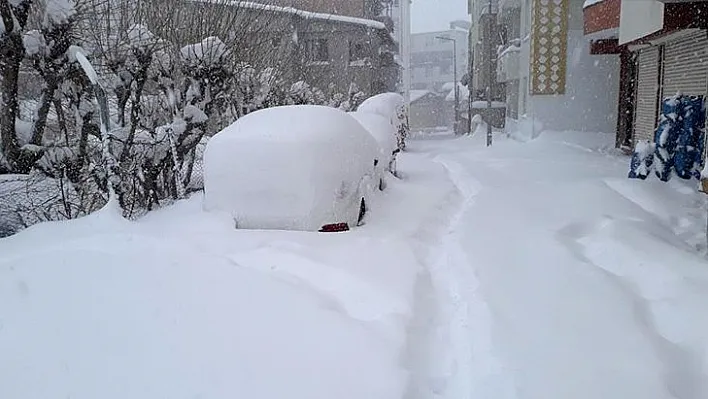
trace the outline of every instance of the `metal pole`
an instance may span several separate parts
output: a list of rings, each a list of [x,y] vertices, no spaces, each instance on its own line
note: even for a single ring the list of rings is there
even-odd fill
[[[467,111],[467,134],[472,134],[471,127],[472,112],[473,90],[472,80],[473,72],[473,58],[471,48],[468,48],[468,74],[469,78],[467,88],[468,92]]]
[[[492,0],[489,0],[488,9],[489,14],[487,24],[487,43],[488,49],[487,56],[488,70],[487,89],[486,87],[487,95],[487,132],[486,143],[487,147],[492,146],[492,127],[491,123],[492,109],[492,80],[493,68],[492,57],[493,53],[492,38],[492,21],[491,17],[492,13]]]
[[[445,37],[435,37],[438,39],[444,41],[451,41],[453,44],[453,64],[454,104],[454,124],[453,129],[455,134],[457,134],[459,130],[459,92],[457,70],[457,62],[456,39]]]
[[[453,72],[455,104],[454,107],[455,118],[454,133],[459,133],[459,92],[457,70],[457,61],[456,40],[452,39],[453,47]]]

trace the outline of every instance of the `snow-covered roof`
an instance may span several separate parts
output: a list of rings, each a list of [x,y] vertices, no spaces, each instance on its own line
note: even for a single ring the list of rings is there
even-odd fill
[[[469,89],[465,86],[458,82],[458,86],[459,100],[462,101],[466,101],[469,97]],[[447,101],[454,101],[455,99],[455,90],[451,89],[445,99]]]
[[[305,11],[291,7],[278,6],[269,4],[265,4],[252,1],[243,1],[233,0],[226,3],[237,7],[282,13],[286,13],[298,16],[307,19],[340,22],[365,26],[374,29],[386,30],[385,24],[378,21],[361,18],[332,14]],[[206,3],[218,2],[223,5],[224,0],[191,0]]]
[[[435,94],[428,90],[411,90],[410,93],[410,101],[411,103],[416,101],[426,96],[426,95],[433,94]]]
[[[455,82],[446,82],[446,83],[442,85],[441,90],[444,91],[449,91],[454,89]]]

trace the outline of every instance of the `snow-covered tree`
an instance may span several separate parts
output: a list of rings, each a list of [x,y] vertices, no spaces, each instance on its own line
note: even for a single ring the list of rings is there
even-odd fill
[[[20,226],[55,218],[72,218],[92,212],[103,206],[113,191],[125,216],[134,217],[201,188],[201,155],[208,138],[241,116],[264,108],[292,104],[322,104],[347,110],[355,109],[364,95],[353,83],[345,94],[332,87],[319,88],[303,80],[296,32],[288,25],[272,30],[268,22],[275,14],[224,0],[204,2],[176,2],[169,0],[0,0],[0,87],[2,94],[0,121],[0,173],[31,173],[32,191],[49,191],[41,196],[54,202],[44,204],[45,209],[59,209],[49,213],[23,208]],[[14,204],[0,200],[1,211]]]
[[[3,151],[3,155],[0,159],[0,170],[11,171],[28,171],[37,156],[33,152],[23,151],[15,126],[19,108],[18,99],[18,86],[20,66],[25,56],[25,49],[23,41],[23,37],[29,17],[30,9],[35,1],[29,0],[0,0],[0,89],[1,93],[0,108],[0,141]]]

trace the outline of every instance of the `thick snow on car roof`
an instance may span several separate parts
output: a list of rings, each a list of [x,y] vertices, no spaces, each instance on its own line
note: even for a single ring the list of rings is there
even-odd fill
[[[355,121],[344,112],[331,107],[312,105],[293,105],[276,107],[260,110],[249,114],[241,118],[218,134],[220,140],[295,142],[345,142],[349,140],[359,140],[361,132]],[[336,125],[337,135],[331,134]]]
[[[322,106],[298,105],[271,108],[254,112],[238,120],[214,136],[207,145],[204,158],[205,209],[230,213],[241,227],[307,230],[317,230],[324,224],[347,221],[334,204],[354,195],[362,178],[373,171],[374,161],[378,155],[378,146],[374,138],[353,118],[344,111]]]
[[[367,99],[358,106],[357,111],[364,112],[375,113],[390,118],[396,118],[400,108],[404,106],[405,102],[402,96],[396,93],[382,93]]]

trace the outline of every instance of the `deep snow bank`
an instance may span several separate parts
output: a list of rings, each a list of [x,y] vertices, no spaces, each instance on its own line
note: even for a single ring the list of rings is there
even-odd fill
[[[628,158],[619,156],[612,148],[612,135],[565,132],[545,132],[528,143],[497,136],[491,149],[484,146],[484,135],[447,142],[430,136],[425,148],[470,174],[478,189],[450,238],[458,240],[465,257],[453,250],[452,264],[461,263],[473,270],[478,284],[475,297],[488,305],[491,355],[499,355],[500,367],[488,367],[487,358],[470,356],[466,366],[480,367],[470,376],[456,375],[464,380],[451,382],[462,388],[481,382],[480,389],[494,387],[497,396],[521,399],[550,398],[594,398],[696,399],[708,396],[708,333],[705,313],[699,304],[708,302],[708,269],[701,253],[706,246],[694,238],[703,235],[706,199],[689,184],[676,181],[666,185],[626,180]],[[450,296],[447,310],[470,308],[476,303],[461,296]],[[502,372],[491,380],[480,380],[480,375],[494,376],[494,370]],[[463,282],[464,272],[451,276]],[[456,341],[461,349],[468,343]],[[471,340],[473,346],[485,340]]]
[[[127,222],[108,210],[71,222],[38,224],[0,243],[0,398],[37,398],[56,397],[120,399],[256,397],[261,398],[401,398],[408,388],[408,364],[403,360],[407,347],[407,328],[413,312],[413,289],[421,268],[418,256],[427,225],[423,222],[452,187],[440,178],[443,169],[422,157],[407,154],[402,159],[403,181],[393,180],[362,228],[343,234],[235,230],[231,223],[201,210],[201,195],[155,212],[136,222]]]

